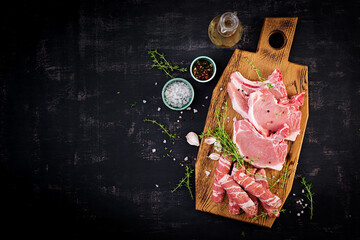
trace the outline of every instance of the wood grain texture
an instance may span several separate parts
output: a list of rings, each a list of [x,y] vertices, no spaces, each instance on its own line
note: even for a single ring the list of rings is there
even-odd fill
[[[265,77],[271,74],[275,68],[279,68],[283,75],[283,81],[286,86],[289,97],[302,92],[306,92],[304,105],[300,107],[302,114],[300,134],[294,142],[288,142],[288,152],[285,164],[288,164],[289,175],[286,182],[277,184],[272,191],[280,197],[284,203],[291,190],[297,166],[309,113],[308,90],[308,67],[306,66],[289,62],[288,59],[297,23],[297,18],[265,18],[256,53],[236,49],[226,67],[213,92],[204,129],[214,128],[216,123],[215,110],[222,108],[224,102],[228,102],[226,128],[227,132],[232,135],[233,122],[233,118],[242,119],[241,115],[234,111],[231,106],[231,101],[226,91],[227,85],[230,79],[230,74],[238,70],[245,78],[257,80],[257,76],[255,72],[247,62],[242,57],[248,57],[262,73]],[[196,209],[202,211],[208,212],[226,217],[267,227],[271,227],[276,219],[272,218],[258,218],[258,220],[250,221],[244,214],[236,215],[230,215],[228,212],[228,200],[226,197],[222,203],[214,203],[210,198],[212,194],[212,187],[217,161],[210,161],[207,157],[210,153],[214,152],[213,146],[205,144],[202,140],[197,158],[195,179],[196,191]],[[280,49],[274,49],[269,45],[268,38],[275,31],[280,31],[284,33],[285,37],[285,45]],[[284,167],[282,171],[267,170],[267,177],[275,177],[277,180],[284,171]],[[207,177],[204,171],[211,171],[211,174]]]

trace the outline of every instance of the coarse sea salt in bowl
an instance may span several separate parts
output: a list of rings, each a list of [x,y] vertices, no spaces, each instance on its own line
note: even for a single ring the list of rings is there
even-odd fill
[[[182,78],[175,78],[170,80],[164,85],[164,86],[162,90],[162,98],[165,105],[169,108],[173,110],[183,110],[190,106],[194,98],[194,90],[191,84],[186,80]]]

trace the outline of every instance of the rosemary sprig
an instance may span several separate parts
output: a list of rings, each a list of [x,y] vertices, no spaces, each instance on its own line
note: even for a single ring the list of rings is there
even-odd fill
[[[187,68],[181,68],[177,65],[173,65],[167,60],[166,59],[164,54],[157,51],[157,49],[153,50],[148,50],[147,52],[153,60],[152,68],[156,68],[165,72],[165,74],[169,76],[171,78],[175,78],[169,73],[172,72],[175,70],[182,72],[186,72],[187,70]]]
[[[305,195],[310,202],[310,220],[312,219],[313,215],[313,197],[314,193],[311,191],[312,183],[308,183],[305,178],[306,177],[302,177],[301,180],[301,185],[302,183],[306,190],[306,191]]]
[[[163,124],[159,123],[155,120],[147,119],[142,120],[145,122],[150,122],[159,126],[163,131],[165,133],[174,141],[177,137],[178,138],[180,137],[175,134],[170,133],[170,132]]]
[[[209,128],[207,131],[202,133],[199,137],[202,138],[208,136],[212,136],[216,138],[220,143],[221,147],[222,147],[220,153],[224,155],[225,156],[230,156],[232,161],[237,163],[237,167],[244,165],[245,159],[244,157],[240,155],[235,144],[233,143],[232,139],[228,134],[225,129],[225,123],[226,117],[225,113],[227,109],[227,102],[225,102],[223,108],[224,112],[221,112],[218,108],[215,112],[215,115],[217,120],[216,123],[216,127],[213,129]],[[246,161],[250,162],[254,160],[255,159],[246,159]]]
[[[259,69],[255,67],[254,63],[250,61],[248,57],[243,57],[255,71],[257,73],[258,79],[262,82],[266,81],[266,78],[263,78],[261,75],[261,73]],[[268,88],[271,89],[273,87],[275,87],[270,83],[265,83]]]
[[[178,188],[185,187],[189,190],[190,195],[192,199],[194,199],[191,186],[190,180],[192,173],[193,175],[194,169],[188,166],[186,166],[185,171],[186,169],[185,176],[185,177],[181,179],[177,186],[171,191],[172,193],[176,191]]]

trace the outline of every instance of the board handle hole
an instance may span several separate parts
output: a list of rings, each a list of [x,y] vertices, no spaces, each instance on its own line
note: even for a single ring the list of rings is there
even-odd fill
[[[285,35],[284,32],[283,32],[279,30],[276,30],[271,33],[270,34],[269,39],[269,43],[272,48],[279,50],[283,48],[286,44],[286,42],[287,40]]]

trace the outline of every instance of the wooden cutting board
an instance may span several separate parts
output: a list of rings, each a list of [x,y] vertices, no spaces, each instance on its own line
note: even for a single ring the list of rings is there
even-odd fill
[[[230,74],[238,70],[246,78],[253,80],[258,80],[256,73],[244,58],[247,57],[261,72],[265,78],[272,73],[275,68],[280,69],[289,97],[302,92],[306,92],[304,105],[300,107],[302,113],[301,124],[301,131],[294,142],[288,142],[288,152],[284,166],[288,164],[287,173],[285,167],[280,171],[267,169],[267,177],[270,178],[278,179],[282,176],[286,176],[286,180],[275,184],[272,192],[279,196],[284,204],[291,190],[297,166],[309,113],[308,100],[308,67],[306,66],[289,62],[288,59],[297,23],[297,17],[290,18],[265,18],[256,53],[236,49],[228,63],[213,92],[204,129],[214,128],[216,123],[215,110],[221,109],[225,101],[229,104],[226,113],[228,120],[226,123],[226,130],[232,137],[233,118],[242,119],[241,115],[235,112],[232,107],[230,98],[227,93],[227,84],[230,80]],[[195,169],[196,210],[207,212],[218,215],[271,228],[276,218],[264,217],[260,217],[256,220],[250,221],[244,214],[236,215],[230,215],[228,212],[228,198],[225,196],[223,203],[214,203],[211,199],[215,169],[218,161],[210,160],[207,156],[214,152],[213,145],[208,145],[204,143],[204,139],[202,139],[197,158]],[[270,45],[269,40],[270,36],[275,33],[280,33],[284,38],[284,44],[275,49]],[[212,171],[208,177],[206,171]],[[264,210],[259,206],[259,213]]]

